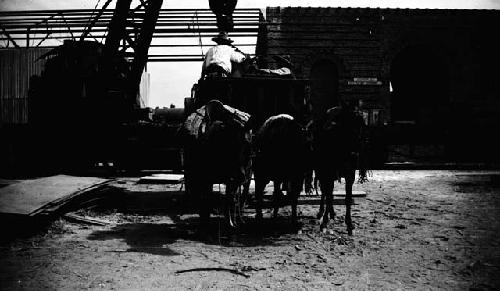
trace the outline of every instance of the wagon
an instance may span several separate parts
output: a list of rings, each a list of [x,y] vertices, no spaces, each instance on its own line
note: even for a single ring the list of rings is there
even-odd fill
[[[305,79],[295,79],[267,76],[256,75],[238,78],[216,79],[201,79],[193,87],[191,99],[186,104],[186,110],[188,114],[193,111],[202,106],[212,99],[216,99],[227,105],[248,113],[253,117],[253,128],[257,129],[269,116],[285,113],[290,115],[302,121],[309,113],[309,93],[310,91],[309,80]],[[214,96],[213,91],[221,88],[228,93]]]
[[[250,114],[252,118],[248,121],[246,129],[251,129],[254,133],[268,117],[283,113],[288,114],[299,120],[306,120],[309,113],[309,81],[302,79],[291,79],[257,75],[238,78],[216,79],[200,79],[193,87],[191,98],[185,99],[185,110],[187,116],[210,101],[215,99],[233,108]],[[192,206],[199,202],[200,198],[194,189],[192,183],[195,170],[199,160],[204,160],[194,151],[185,147],[183,154],[186,197]],[[243,170],[246,182],[249,180],[251,173],[245,164],[247,170]],[[198,114],[193,117],[199,116],[203,111],[197,110]]]

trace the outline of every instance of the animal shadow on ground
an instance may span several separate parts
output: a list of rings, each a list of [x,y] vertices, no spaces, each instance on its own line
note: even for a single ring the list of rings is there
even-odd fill
[[[460,193],[474,193],[478,194],[487,192],[498,193],[498,189],[500,189],[500,175],[496,174],[462,174],[455,176],[460,180],[452,182],[452,186],[456,187],[456,191]]]
[[[0,236],[0,246],[8,244],[18,239],[27,239],[36,235],[41,235],[47,232],[51,225],[53,220],[47,217],[38,217],[34,218],[29,216],[9,214],[0,214],[0,229],[2,230],[2,234]]]
[[[202,227],[197,216],[193,216],[182,220],[177,220],[175,224],[167,223],[128,223],[118,225],[108,230],[99,230],[95,231],[88,236],[88,240],[96,240],[103,241],[108,240],[121,239],[125,241],[129,247],[125,252],[137,252],[168,256],[180,255],[168,246],[180,240],[200,242],[209,245],[219,245],[227,247],[247,247],[290,244],[295,238],[298,228],[291,225],[289,217],[280,217],[273,219],[265,219],[259,222],[253,219],[250,220],[236,230],[225,228],[222,217],[212,217],[209,222]]]

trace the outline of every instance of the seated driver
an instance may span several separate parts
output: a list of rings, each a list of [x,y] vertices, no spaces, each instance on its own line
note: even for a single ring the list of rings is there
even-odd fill
[[[221,32],[215,37],[211,39],[218,44],[217,45],[209,49],[206,54],[202,67],[202,77],[226,77],[230,76],[232,71],[232,67],[231,62],[242,63],[246,59],[246,55],[238,51],[238,49],[231,45],[234,42],[228,36],[227,32]]]

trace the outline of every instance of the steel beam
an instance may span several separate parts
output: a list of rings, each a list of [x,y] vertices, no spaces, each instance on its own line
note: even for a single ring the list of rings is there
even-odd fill
[[[83,9],[81,10],[72,10],[20,11],[0,12],[0,41],[6,41],[9,46],[11,41],[16,48],[20,44],[24,45],[27,40],[29,45],[52,48],[57,46],[51,41],[67,39],[75,37],[81,40],[95,40],[99,42],[104,42],[109,28],[116,19],[115,10],[105,9],[95,10]],[[168,62],[183,61],[198,61],[202,60],[202,55],[192,55],[193,49],[200,46],[197,40],[201,37],[203,44],[209,44],[211,37],[218,32],[216,24],[216,16],[208,9],[164,9],[159,11],[152,37],[158,40],[153,44],[148,45],[152,48],[166,48],[166,55],[148,55],[147,62],[164,61]],[[235,30],[230,37],[236,40],[236,46],[247,47],[255,46],[253,43],[238,44],[245,37],[256,37],[262,14],[259,9],[237,9],[234,13]],[[132,51],[139,38],[135,33],[144,27],[147,15],[145,10],[131,12],[130,8],[121,15],[121,20],[126,22],[126,30],[122,30],[121,39],[117,40],[119,49]],[[192,48],[176,55],[174,50],[170,51],[167,49],[184,48]],[[181,44],[181,39],[193,39],[187,44]],[[115,33],[110,36],[119,39],[120,32]],[[171,43],[173,38],[180,39],[175,43]],[[133,58],[133,53],[128,57]],[[106,0],[105,6],[110,0]],[[154,0],[150,0],[152,4]]]
[[[100,10],[99,11],[95,16],[87,27],[85,31],[81,34],[80,39],[80,41],[83,41],[90,31],[101,17],[104,13],[106,8],[108,7],[112,0],[107,0]]]
[[[149,0],[145,8],[145,17],[139,34],[135,40],[134,58],[129,79],[130,88],[129,89],[129,96],[135,99],[138,92],[142,74],[148,59],[148,50],[154,34],[156,22],[158,18],[163,1],[161,0]]]
[[[131,4],[131,0],[117,0],[117,1],[113,16],[109,25],[108,33],[105,44],[106,55],[110,56],[117,52],[120,46],[120,41],[123,39],[126,32],[126,28],[128,13]]]

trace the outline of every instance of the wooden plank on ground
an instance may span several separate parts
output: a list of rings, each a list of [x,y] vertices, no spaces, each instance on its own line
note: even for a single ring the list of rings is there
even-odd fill
[[[299,199],[298,204],[299,205],[320,205],[320,199]],[[262,206],[262,208],[266,209],[267,208],[273,208],[275,203],[271,200],[264,200]],[[333,205],[345,205],[345,199],[333,199]],[[283,207],[290,206],[290,202],[286,201],[283,201],[278,203],[279,207]],[[251,200],[248,204],[248,208],[254,209],[255,207],[255,202]],[[353,198],[352,205],[356,205],[357,204],[355,200]]]
[[[320,205],[321,200],[319,199],[321,198],[316,198],[310,199],[299,199],[298,201],[298,205]],[[334,198],[333,201],[333,205],[345,205],[345,198]],[[352,204],[356,204],[355,201],[355,199],[353,199]]]
[[[136,183],[143,184],[177,184],[182,183],[184,179],[184,175],[180,174],[152,174],[154,175],[143,177],[141,177],[139,181]]]
[[[106,181],[101,183],[96,184],[50,202],[41,207],[34,211],[29,214],[30,216],[41,215],[48,215],[61,214],[66,212],[88,207],[97,203],[107,198],[106,196],[114,189],[106,184],[110,183]]]
[[[111,222],[98,219],[94,218],[81,216],[73,213],[68,213],[63,215],[63,218],[73,222],[82,223],[93,225],[105,226],[108,225],[112,224]]]
[[[77,193],[81,193],[93,186],[107,182],[110,180],[93,177],[79,177],[64,175],[58,175],[47,177],[23,181],[15,184],[9,185],[0,189],[0,213],[30,215],[50,203],[55,201],[59,201]]]
[[[367,195],[365,191],[352,191],[352,197],[363,198],[365,198]],[[334,196],[344,196],[346,195],[345,191],[334,191]]]

